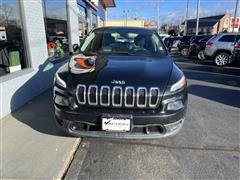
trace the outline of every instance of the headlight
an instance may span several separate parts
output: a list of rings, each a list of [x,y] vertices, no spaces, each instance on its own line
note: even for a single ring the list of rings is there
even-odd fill
[[[183,77],[176,83],[171,86],[170,91],[170,92],[174,92],[182,88],[186,85],[187,82],[185,77],[183,74]]]
[[[63,81],[59,76],[57,71],[54,78],[54,83],[59,85],[60,86],[64,88],[67,88],[66,83],[67,82]]]
[[[69,64],[70,71],[75,74],[78,74],[87,73],[91,72],[95,70],[95,64],[96,56],[93,56],[87,57],[83,55],[75,55],[77,56],[73,56],[70,61]]]

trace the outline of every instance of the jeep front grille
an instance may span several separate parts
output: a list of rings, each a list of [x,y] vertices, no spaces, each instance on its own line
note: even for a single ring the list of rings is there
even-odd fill
[[[160,92],[159,88],[155,87],[148,88],[144,87],[140,87],[136,88],[128,86],[126,87],[116,86],[112,87],[108,86],[101,86],[91,85],[87,86],[82,84],[79,84],[76,89],[76,94],[77,100],[80,105],[101,106],[105,107],[109,107],[109,106],[118,108],[122,107],[131,108],[137,107],[135,108],[154,108],[158,107],[160,98]]]

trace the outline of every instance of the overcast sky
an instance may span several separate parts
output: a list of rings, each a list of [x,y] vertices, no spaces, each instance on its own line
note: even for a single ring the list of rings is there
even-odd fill
[[[140,19],[156,21],[157,13],[157,6],[159,3],[160,9],[160,23],[172,23],[177,24],[185,18],[187,0],[115,0],[116,4],[116,8],[108,8],[108,19],[125,19],[126,16],[124,15],[123,11],[129,11],[128,15],[129,19],[136,17],[140,18]],[[211,15],[222,14],[228,11],[233,17],[236,0],[201,0],[200,7],[200,17]],[[189,0],[189,18],[195,18],[196,16],[197,0]]]

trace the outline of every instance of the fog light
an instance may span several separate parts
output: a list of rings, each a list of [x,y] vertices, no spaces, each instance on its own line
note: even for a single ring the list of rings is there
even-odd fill
[[[167,110],[171,110],[175,111],[180,109],[183,108],[183,104],[181,100],[179,100],[172,102],[168,103],[167,108]]]
[[[55,103],[62,106],[69,106],[69,102],[68,99],[65,98],[57,95],[56,97],[55,95]]]

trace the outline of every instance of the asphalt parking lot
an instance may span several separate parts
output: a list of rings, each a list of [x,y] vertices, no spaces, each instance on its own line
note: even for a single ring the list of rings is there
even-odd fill
[[[64,179],[92,179],[96,180],[107,179],[189,179],[197,178],[206,179],[239,179],[240,175],[240,90],[240,67],[221,68],[221,69],[210,64],[196,64],[181,57],[174,57],[179,67],[183,69],[188,80],[189,96],[188,112],[183,129],[175,136],[162,139],[141,141],[139,140],[118,140],[92,139],[84,138],[81,143],[79,148]]]

